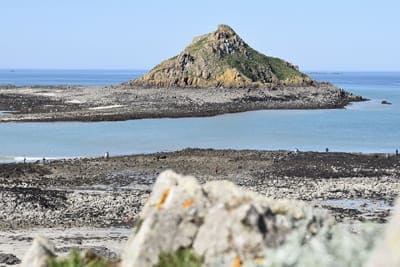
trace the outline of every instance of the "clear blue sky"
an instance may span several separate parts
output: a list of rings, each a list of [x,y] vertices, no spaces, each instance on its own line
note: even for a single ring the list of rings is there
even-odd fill
[[[254,48],[266,54],[283,58],[299,65],[302,70],[341,70],[400,71],[400,0],[301,0],[261,0],[257,1],[213,0],[190,1],[166,0],[23,0],[0,0],[0,68],[93,68],[148,69],[162,60],[178,54],[195,36],[215,30],[219,23],[229,24]]]

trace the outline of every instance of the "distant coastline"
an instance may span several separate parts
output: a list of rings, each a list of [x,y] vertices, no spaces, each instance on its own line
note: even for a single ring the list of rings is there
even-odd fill
[[[204,88],[200,89],[190,88],[143,88],[137,87],[129,88],[121,86],[93,87],[70,86],[20,87],[6,86],[0,87],[0,110],[13,112],[3,113],[0,117],[0,122],[91,121],[116,121],[149,118],[169,118],[213,116],[228,113],[233,113],[256,110],[271,109],[331,109],[342,108],[352,102],[365,100],[364,98],[354,95],[327,83],[316,83],[312,86],[275,86],[255,89],[237,88]]]

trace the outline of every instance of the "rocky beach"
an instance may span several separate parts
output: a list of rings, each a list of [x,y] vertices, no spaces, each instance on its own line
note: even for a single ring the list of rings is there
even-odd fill
[[[361,97],[355,96],[328,84],[317,84],[313,86],[277,86],[257,89],[211,88],[196,89],[192,88],[150,88],[136,87],[130,88],[114,86],[106,87],[82,87],[76,86],[40,87],[0,87],[0,110],[8,112],[0,113],[0,122],[68,121],[116,121],[133,119],[156,118],[201,117],[223,114],[265,109],[326,109],[341,108],[354,101],[363,101]]]
[[[400,188],[399,177],[400,157],[386,154],[362,154],[272,151],[188,149],[176,152],[102,158],[75,159],[34,163],[2,164],[0,169],[1,211],[0,218],[2,253],[16,254],[19,260],[31,243],[33,237],[38,234],[48,236],[54,241],[59,252],[66,253],[70,247],[91,248],[103,255],[111,258],[119,256],[118,246],[125,243],[132,227],[137,223],[137,216],[149,197],[156,178],[163,170],[172,169],[183,174],[190,174],[196,176],[200,183],[219,180],[228,180],[245,189],[251,190],[269,198],[301,200],[314,207],[328,210],[338,223],[371,222],[380,224],[387,221]]]

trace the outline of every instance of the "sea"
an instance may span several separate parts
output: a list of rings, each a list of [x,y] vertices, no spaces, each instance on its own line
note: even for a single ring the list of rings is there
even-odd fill
[[[369,99],[369,101],[351,104],[342,109],[320,110],[267,110],[228,114],[205,118],[147,119],[113,122],[56,122],[34,123],[0,123],[0,162],[30,160],[49,159],[102,156],[106,151],[111,155],[126,155],[180,150],[186,148],[281,150],[320,151],[366,153],[395,153],[396,149],[400,150],[400,72],[308,72],[310,76],[319,81],[328,81],[339,87]],[[29,85],[69,85],[102,86],[121,83],[145,74],[146,70],[0,70],[0,84]],[[383,100],[390,102],[390,105],[382,104]]]

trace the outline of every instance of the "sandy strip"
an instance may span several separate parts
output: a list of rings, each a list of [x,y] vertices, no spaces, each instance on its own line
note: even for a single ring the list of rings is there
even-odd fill
[[[91,110],[100,110],[109,109],[123,107],[126,105],[109,105],[107,106],[103,106],[88,108]]]

